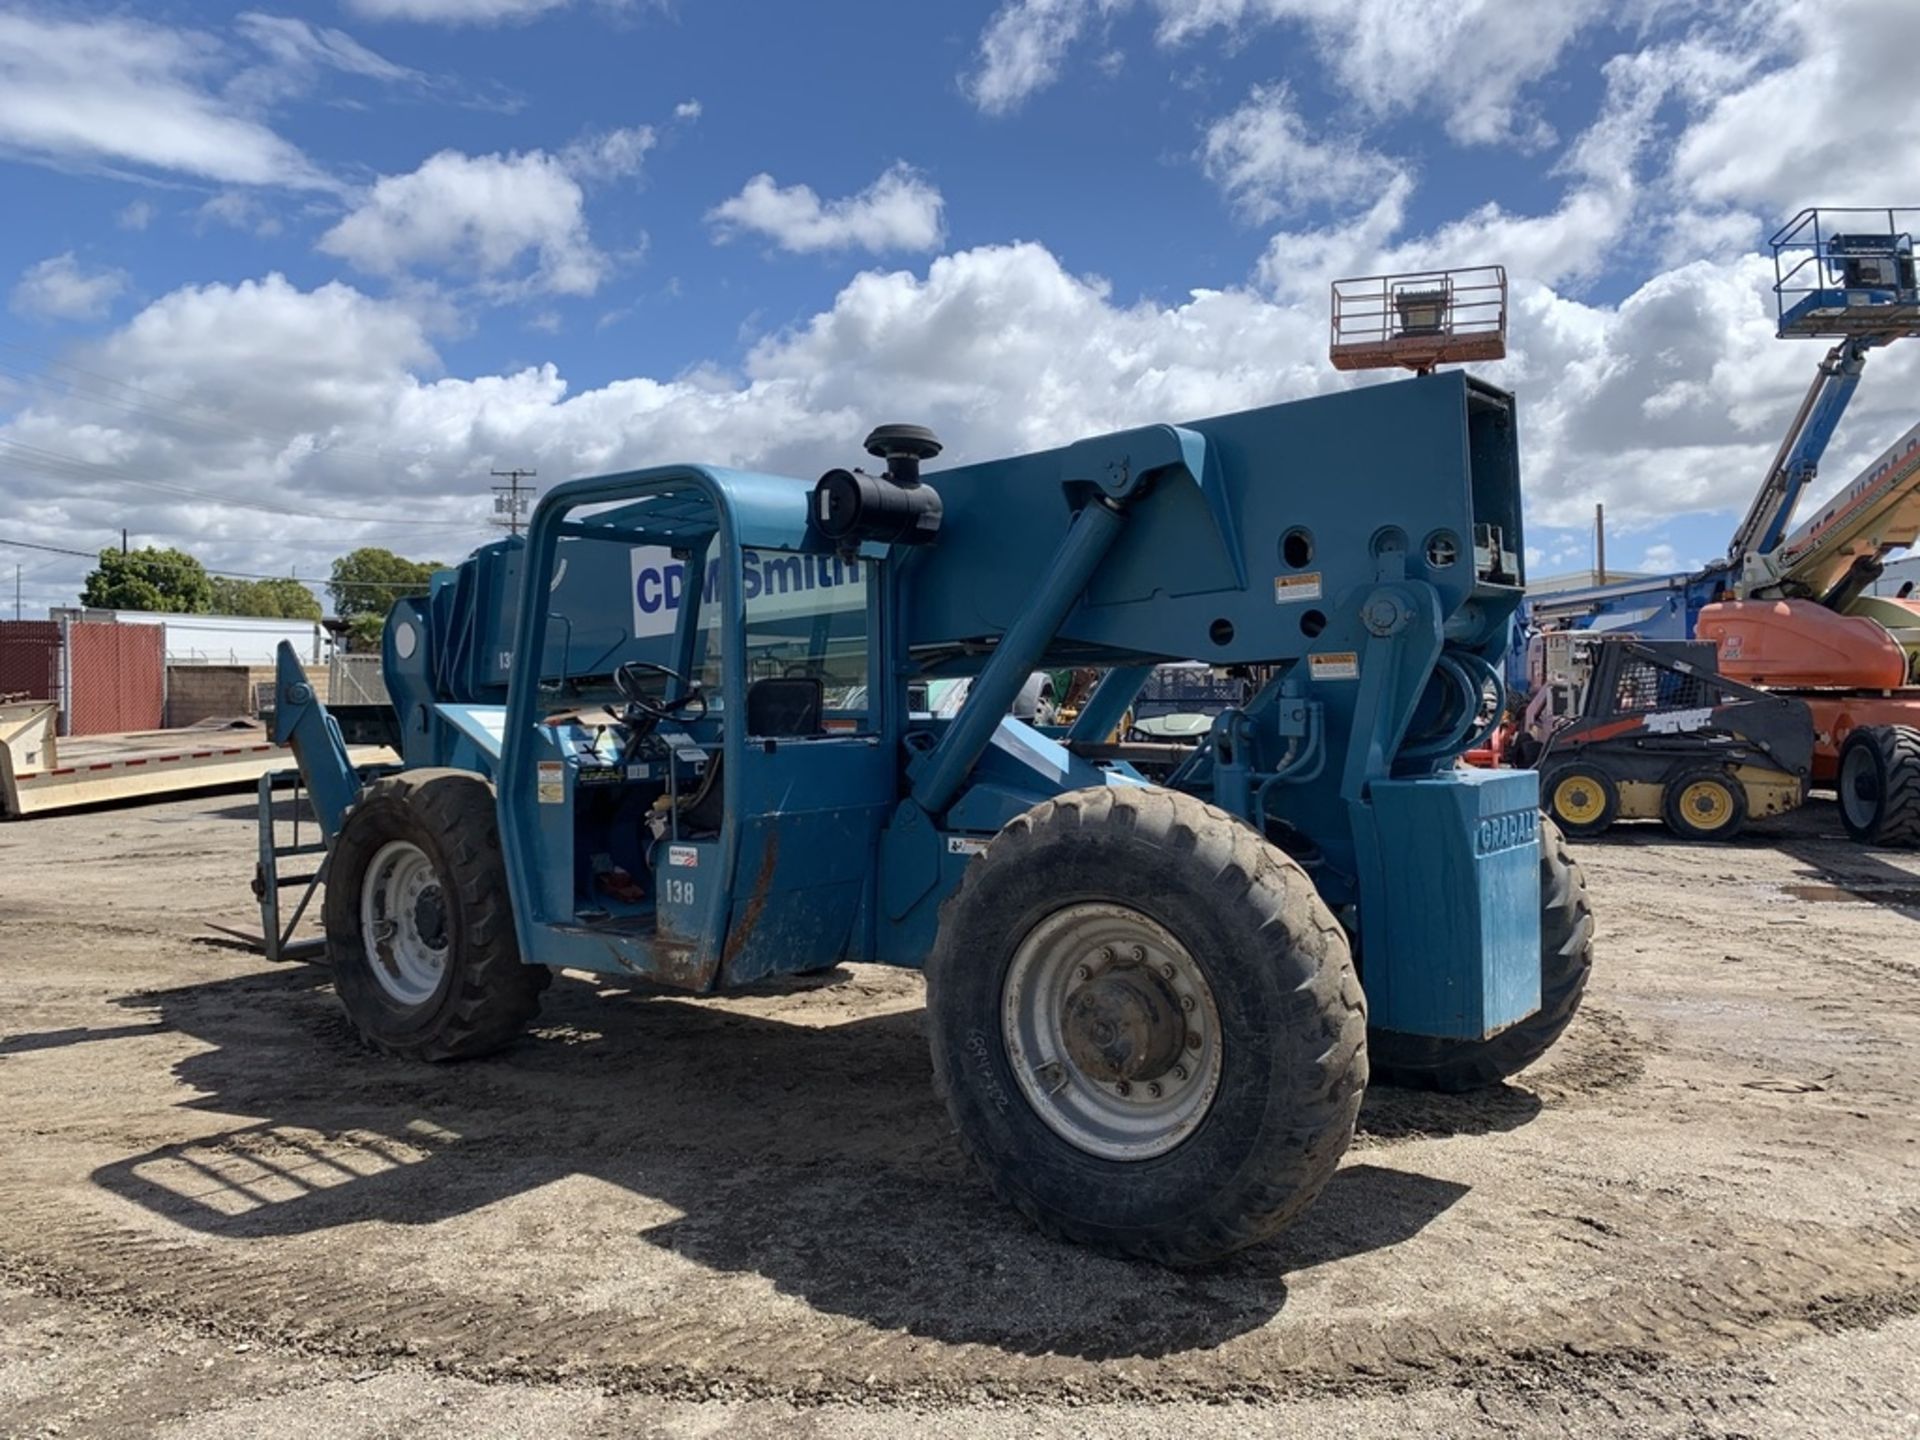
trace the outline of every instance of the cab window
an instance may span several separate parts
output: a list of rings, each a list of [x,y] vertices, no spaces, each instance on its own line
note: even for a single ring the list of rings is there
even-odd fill
[[[747,684],[770,678],[809,677],[822,681],[824,709],[831,729],[861,728],[868,710],[868,585],[873,566],[863,560],[749,547],[742,552],[745,611],[743,635]],[[721,606],[710,601],[702,604],[702,682],[712,696],[720,692],[723,646],[733,637],[729,628],[719,623]]]

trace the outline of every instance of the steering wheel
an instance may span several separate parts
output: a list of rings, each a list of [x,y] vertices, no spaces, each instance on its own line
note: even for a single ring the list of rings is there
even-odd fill
[[[633,730],[633,739],[645,738],[662,720],[673,719],[697,721],[706,718],[708,708],[702,687],[666,666],[647,661],[627,661],[614,671],[613,682],[625,702],[625,711],[618,717]],[[675,684],[681,692],[670,699],[660,699],[646,693],[641,680],[647,676],[657,676]],[[690,715],[686,712],[696,706],[698,711]]]

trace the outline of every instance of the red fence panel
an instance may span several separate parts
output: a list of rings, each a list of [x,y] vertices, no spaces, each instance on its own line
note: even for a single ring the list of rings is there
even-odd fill
[[[71,693],[68,709],[70,734],[77,736],[161,729],[164,722],[165,672],[163,628],[159,625],[73,622],[67,628],[69,656],[67,670]]]
[[[60,698],[60,636],[58,623],[49,621],[0,621],[0,695],[20,693],[31,699],[56,700]]]

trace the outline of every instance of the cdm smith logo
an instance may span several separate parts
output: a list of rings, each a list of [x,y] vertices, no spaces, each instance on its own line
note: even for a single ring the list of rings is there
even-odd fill
[[[834,556],[748,548],[741,552],[743,591],[750,614],[757,618],[863,609],[866,603],[865,562]],[[672,633],[686,592],[687,568],[667,547],[635,547],[631,553],[634,608],[633,634],[638,638]],[[702,577],[702,624],[711,624],[719,609],[710,600],[723,592],[720,558],[710,560]]]

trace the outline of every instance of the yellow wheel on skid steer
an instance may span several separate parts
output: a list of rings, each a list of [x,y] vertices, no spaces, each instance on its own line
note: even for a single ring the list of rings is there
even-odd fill
[[[1668,782],[1663,798],[1663,818],[1668,828],[1681,839],[1728,840],[1742,830],[1746,817],[1745,791],[1725,770],[1715,767],[1702,767],[1683,773]]]
[[[1553,769],[1543,778],[1542,793],[1545,809],[1567,834],[1578,837],[1597,835],[1609,827],[1617,812],[1618,798],[1616,788],[1611,779],[1594,767],[1581,763]]]

